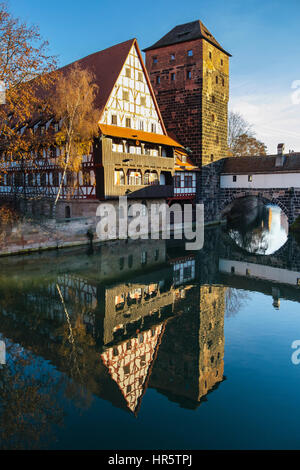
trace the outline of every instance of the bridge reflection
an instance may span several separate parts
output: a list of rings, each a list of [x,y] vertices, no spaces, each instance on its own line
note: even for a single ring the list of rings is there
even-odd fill
[[[50,253],[41,257],[3,259],[0,280],[0,336],[48,361],[63,373],[68,383],[68,394],[74,397],[82,386],[89,397],[95,395],[137,416],[147,389],[153,388],[181,406],[194,410],[224,379],[224,317],[229,307],[226,303],[228,288],[254,290],[271,296],[274,306],[278,308],[280,297],[300,302],[300,248],[291,237],[280,252],[268,257],[245,255],[221,229],[207,230],[204,249],[196,253],[184,252],[178,241],[145,241],[141,243],[120,241],[104,245],[91,256],[72,250],[56,254]]]

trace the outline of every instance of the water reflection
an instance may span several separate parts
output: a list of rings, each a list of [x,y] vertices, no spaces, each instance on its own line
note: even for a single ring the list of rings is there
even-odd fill
[[[281,297],[300,302],[300,248],[289,238],[286,257],[271,260],[275,265],[264,265],[261,257],[244,258],[230,243],[221,229],[206,232],[204,249],[197,253],[185,252],[175,241],[167,243],[163,240],[136,242],[119,241],[96,248],[94,254],[88,256],[79,250],[51,253],[31,257],[2,259],[0,279],[0,337],[5,343],[8,360],[0,368],[0,426],[2,430],[1,448],[34,448],[51,447],[51,439],[58,427],[64,425],[64,402],[69,400],[77,409],[90,410],[96,397],[109,402],[114,406],[138,418],[147,389],[154,389],[183,408],[196,409],[224,380],[224,317],[237,315],[239,310],[248,299],[248,291],[260,291],[271,297],[270,304],[279,309]],[[279,223],[270,207],[273,223]],[[264,220],[271,220],[269,211]]]
[[[288,238],[288,221],[287,217],[282,210],[278,206],[269,204],[267,205],[261,203],[253,207],[250,201],[246,201],[243,213],[239,213],[237,217],[229,218],[227,230],[230,236],[238,246],[244,249],[248,252],[258,254],[269,255],[274,253],[285,244]]]

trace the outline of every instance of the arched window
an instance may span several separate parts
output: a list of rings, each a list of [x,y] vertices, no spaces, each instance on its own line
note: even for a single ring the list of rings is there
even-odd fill
[[[144,184],[158,184],[158,175],[156,171],[151,171],[147,170],[144,175]]]
[[[125,178],[124,171],[121,169],[116,169],[114,173],[114,184],[117,185],[124,185],[125,183]]]
[[[128,173],[128,184],[131,185],[141,185],[142,183],[142,175],[140,170],[129,170]]]

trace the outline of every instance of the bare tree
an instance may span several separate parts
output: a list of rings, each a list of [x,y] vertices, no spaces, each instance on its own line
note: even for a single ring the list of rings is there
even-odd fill
[[[265,156],[266,154],[266,146],[261,142],[255,138],[255,134],[253,130],[253,126],[247,122],[244,118],[240,113],[231,111],[228,117],[228,146],[233,157],[234,156],[256,156],[260,155]]]
[[[253,136],[254,134],[252,126],[246,121],[240,113],[236,112],[230,111],[228,117],[228,145],[231,150],[237,138],[243,134],[246,134],[250,136]]]
[[[78,171],[81,165],[83,155],[88,154],[94,138],[98,133],[98,128],[99,112],[95,106],[95,99],[98,87],[94,82],[94,76],[90,71],[83,69],[76,63],[67,71],[60,73],[56,83],[55,92],[52,97],[50,105],[51,110],[56,121],[61,123],[60,131],[55,134],[55,144],[59,146],[62,150],[59,162],[63,169],[63,173],[54,206],[55,207],[60,196],[67,172]]]

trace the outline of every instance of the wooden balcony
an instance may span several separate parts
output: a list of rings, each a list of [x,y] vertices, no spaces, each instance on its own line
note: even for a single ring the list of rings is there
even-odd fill
[[[173,175],[174,171],[174,157],[168,157],[150,156],[145,154],[141,154],[123,153],[115,152],[107,153],[105,152],[102,158],[103,166],[114,166],[113,170],[116,168],[121,168],[125,170],[131,168],[145,170],[170,171]]]

